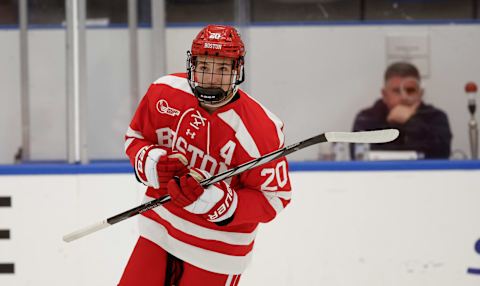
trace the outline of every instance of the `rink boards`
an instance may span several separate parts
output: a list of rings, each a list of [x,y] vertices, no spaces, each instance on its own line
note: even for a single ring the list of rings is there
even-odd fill
[[[291,205],[270,224],[261,225],[254,249],[253,261],[243,276],[240,285],[356,285],[414,285],[480,285],[480,170],[476,168],[455,168],[443,167],[434,162],[434,168],[403,168],[397,162],[397,167],[379,171],[361,165],[333,164],[326,168],[293,164],[291,176],[294,193]],[[128,168],[109,169],[105,174],[100,167],[92,171],[68,171],[68,166],[47,174],[42,167],[35,172],[8,172],[0,167],[0,207],[0,285],[116,285],[137,236],[136,220],[130,219],[69,244],[61,241],[64,234],[135,206],[141,201],[143,189],[135,180]]]

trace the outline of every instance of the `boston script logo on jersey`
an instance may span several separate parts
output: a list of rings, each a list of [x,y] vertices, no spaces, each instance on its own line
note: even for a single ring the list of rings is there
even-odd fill
[[[187,156],[189,163],[189,168],[195,167],[206,171],[213,175],[228,170],[232,161],[234,152],[236,147],[236,143],[230,140],[220,147],[219,153],[217,158],[209,154],[207,151],[196,144],[196,135],[192,140],[191,135],[185,136],[179,135],[174,142],[175,132],[168,127],[156,129],[156,133],[158,138],[158,144],[163,147],[172,148]]]
[[[169,107],[168,103],[166,100],[162,99],[158,101],[156,105],[156,108],[159,113],[166,114],[172,116],[178,116],[180,113],[180,111],[176,109]]]

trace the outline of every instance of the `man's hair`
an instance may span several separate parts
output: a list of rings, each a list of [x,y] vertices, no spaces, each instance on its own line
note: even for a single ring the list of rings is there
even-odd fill
[[[385,82],[389,80],[391,78],[395,76],[404,77],[413,77],[420,81],[420,75],[418,69],[412,64],[405,62],[395,62],[388,66],[388,67],[385,72],[384,77]]]

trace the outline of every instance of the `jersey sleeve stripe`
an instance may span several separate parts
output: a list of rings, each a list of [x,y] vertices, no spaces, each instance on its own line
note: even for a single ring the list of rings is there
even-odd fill
[[[234,279],[233,280],[232,286],[237,286],[240,280],[239,277],[240,279],[240,275],[235,275]]]
[[[124,149],[126,153],[128,148],[132,143],[134,139],[135,141],[135,138],[128,138],[125,142],[124,147],[125,145]]]
[[[272,121],[276,128],[277,134],[279,140],[279,144],[278,148],[280,148],[284,146],[285,141],[285,137],[283,132],[283,128],[284,124],[276,115],[266,108],[259,102],[252,97],[248,96],[260,106],[265,113],[270,119]],[[244,92],[243,89],[242,92]]]
[[[285,139],[284,133],[283,133],[282,129],[284,124],[283,123],[277,116],[267,109],[262,106],[264,105],[260,105],[263,109],[269,118],[271,119],[274,124],[276,128],[277,134],[279,141],[279,148],[283,147]]]
[[[168,86],[174,89],[180,90],[193,96],[193,93],[187,79],[185,78],[180,77],[171,75],[166,75],[156,80],[153,84],[163,84]]]
[[[267,200],[274,210],[275,210],[276,214],[280,213],[284,208],[283,204],[280,198],[273,196],[267,193],[263,192],[263,193]]]
[[[278,215],[285,207],[286,203],[283,202],[288,202],[291,198],[291,192],[282,191],[276,192],[268,192],[262,191],[263,194],[269,203]]]
[[[130,127],[129,126],[126,133],[126,137],[131,137],[139,139],[144,139],[144,138],[141,132],[139,131],[134,130]]]
[[[275,196],[281,198],[285,200],[290,200],[291,198],[291,191],[275,191],[277,192],[268,193],[271,194],[273,196]]]
[[[129,126],[125,135],[126,139],[124,144],[124,148],[125,152],[126,152],[135,139],[144,139],[144,137],[142,133],[133,129],[130,127]]]
[[[226,286],[232,286],[232,279],[234,275],[228,275],[225,285]]]
[[[260,157],[260,153],[258,148],[250,133],[248,131],[245,125],[239,115],[232,109],[225,112],[217,114],[220,118],[235,131],[235,136],[251,158],[256,158]]]

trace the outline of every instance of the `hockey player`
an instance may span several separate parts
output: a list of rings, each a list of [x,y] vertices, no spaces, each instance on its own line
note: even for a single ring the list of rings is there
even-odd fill
[[[290,185],[287,162],[284,157],[247,171],[238,176],[204,188],[197,182],[203,179],[278,149],[284,147],[283,123],[272,113],[238,87],[245,80],[244,65],[245,47],[235,28],[229,26],[209,25],[201,30],[192,43],[191,51],[187,53],[187,73],[167,75],[156,80],[150,87],[139,105],[126,134],[125,149],[135,169],[137,178],[147,186],[146,199],[150,200],[169,194],[173,200],[143,214],[139,218],[140,236],[128,262],[119,285],[210,285],[237,285],[251,257],[258,224],[271,221],[290,201]]]

